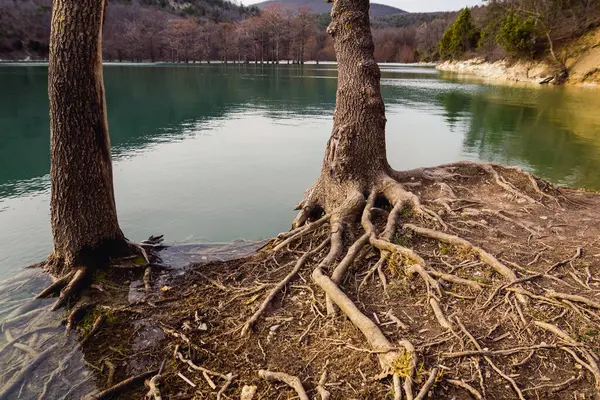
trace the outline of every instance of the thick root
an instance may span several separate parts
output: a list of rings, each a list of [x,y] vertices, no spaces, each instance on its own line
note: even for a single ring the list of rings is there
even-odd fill
[[[284,373],[267,371],[268,370],[259,370],[258,373],[259,377],[269,381],[275,381],[282,382],[293,388],[296,392],[300,400],[310,400],[303,386],[301,381],[298,377],[289,375]]]

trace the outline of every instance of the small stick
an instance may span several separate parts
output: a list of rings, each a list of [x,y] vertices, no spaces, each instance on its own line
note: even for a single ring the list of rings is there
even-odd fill
[[[454,283],[466,285],[474,289],[480,291],[484,289],[481,284],[475,281],[470,280],[461,278],[454,275],[442,273],[437,271],[431,270],[426,271],[431,275],[432,275],[443,280]]]
[[[114,377],[116,370],[116,366],[109,360],[105,360],[104,362],[107,367],[109,371],[106,385],[107,387],[111,387],[113,385]]]
[[[455,386],[462,388],[466,390],[470,393],[478,400],[483,400],[483,397],[479,391],[478,391],[474,388],[463,381],[462,380],[448,379],[445,381]]]
[[[399,329],[406,330],[410,328],[405,324],[398,318],[393,314],[391,308],[385,315],[398,326]]]
[[[214,383],[210,377],[206,372],[207,371],[202,371],[202,374],[205,379],[210,387],[214,390],[217,388],[216,384]]]
[[[450,322],[448,321],[440,307],[439,303],[434,297],[430,298],[430,302],[431,308],[432,308],[436,318],[441,326],[445,329],[450,330],[452,330],[452,326]]]
[[[177,375],[183,380],[191,386],[191,387],[196,388],[197,385],[195,384],[180,372],[179,371]]]
[[[190,360],[185,359],[181,353],[176,349],[175,353],[175,357],[185,363],[193,369],[203,372],[205,372],[208,374],[219,377],[226,380],[229,379],[228,376],[217,372],[215,372],[200,366],[198,366],[195,364]]]
[[[317,386],[317,391],[319,394],[321,398],[321,400],[329,400],[330,396],[330,392],[328,392],[325,388],[325,384],[327,380],[327,370],[326,370],[328,363],[329,365],[329,360],[327,360],[323,369],[323,372],[320,378],[319,382]]]
[[[142,382],[149,377],[157,374],[157,370],[141,373],[140,375],[134,376],[122,381],[111,387],[99,393],[93,392],[87,395],[82,399],[86,400],[101,400],[106,399],[121,393],[129,388]]]
[[[231,383],[234,377],[232,373],[228,373],[226,376],[226,381],[217,394],[217,400],[221,400],[221,397],[224,393]]]
[[[423,386],[420,391],[415,400],[424,400],[428,393],[431,388],[435,382],[435,379],[436,381],[439,370],[439,368],[435,367],[431,370],[429,378]]]
[[[296,392],[301,400],[309,400],[301,381],[298,377],[289,375],[284,373],[273,372],[265,370],[259,370],[258,373],[259,377],[269,381],[277,381],[282,382],[293,388]]]

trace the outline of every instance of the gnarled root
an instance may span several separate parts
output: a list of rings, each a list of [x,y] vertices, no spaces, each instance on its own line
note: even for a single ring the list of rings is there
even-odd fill
[[[282,382],[286,384],[295,390],[300,400],[310,400],[303,386],[301,381],[298,377],[279,372],[273,372],[265,370],[259,370],[258,373],[259,377],[269,381],[275,381]]]
[[[505,373],[491,358],[509,355],[509,353],[486,352],[458,318],[445,316],[457,314],[450,309],[455,302],[445,302],[447,295],[460,299],[478,299],[449,291],[453,285],[461,286],[463,291],[477,292],[478,297],[491,286],[455,273],[466,264],[471,269],[483,264],[490,267],[507,282],[494,291],[494,295],[504,291],[506,295],[505,302],[515,313],[514,319],[530,333],[526,313],[530,298],[556,305],[569,304],[582,312],[589,312],[583,307],[598,308],[598,303],[583,296],[548,291],[542,296],[523,289],[526,283],[547,275],[542,274],[520,277],[514,272],[525,270],[515,264],[499,259],[481,246],[448,230],[457,228],[441,217],[461,218],[450,206],[457,195],[449,185],[441,183],[446,206],[440,213],[423,205],[419,196],[409,191],[394,178],[408,179],[412,175],[425,179],[441,180],[472,177],[450,172],[431,173],[423,170],[407,174],[383,173],[364,185],[360,182],[336,182],[328,178],[322,178],[308,191],[291,233],[280,235],[271,250],[277,252],[306,237],[329,222],[330,228],[329,241],[331,248],[312,273],[313,280],[326,294],[327,314],[332,317],[338,309],[362,332],[373,353],[377,355],[383,376],[392,376],[396,399],[401,397],[400,388],[401,384],[408,399],[424,399],[438,381],[440,368],[431,366],[429,377],[415,396],[413,389],[417,352],[408,340],[400,340],[400,349],[388,339],[380,327],[381,323],[375,314],[376,323],[363,313],[341,287],[348,272],[367,252],[368,248],[378,250],[379,258],[358,287],[359,293],[369,276],[377,271],[386,288],[385,265],[393,274],[418,275],[427,289],[426,305],[432,310],[437,322],[464,346],[464,336],[476,349],[456,357],[482,357],[494,371],[510,384],[519,399],[524,399],[523,391],[512,376]],[[449,171],[457,167],[475,166],[491,176],[498,187],[523,203],[530,204],[519,208],[544,206],[542,200],[553,197],[541,190],[536,179],[524,171],[490,164],[460,163],[446,166],[437,171]],[[433,260],[430,265],[423,257],[431,258],[431,239],[447,249],[449,245],[455,247],[457,256],[465,258],[460,265],[452,266],[441,257],[442,263],[452,268],[450,272],[438,270]],[[246,325],[244,332],[253,324],[272,299],[303,266],[298,265],[278,284]],[[480,208],[480,212],[490,214],[535,236],[537,232],[525,224],[490,209]],[[519,186],[529,181],[529,192],[533,191],[539,200],[529,195],[501,174],[507,171],[519,177]],[[457,378],[448,382],[468,391],[478,399],[486,396]],[[595,375],[595,364],[583,352],[582,366]],[[460,199],[467,202],[469,208],[485,207],[485,203],[478,200]],[[426,239],[412,248],[405,243],[418,237]],[[549,348],[544,345],[527,346],[531,358],[536,349]],[[411,329],[406,325],[392,320],[382,325],[396,324],[401,329]],[[384,231],[378,231],[382,218],[387,218]],[[402,234],[396,234],[397,226],[403,226]],[[426,204],[439,204],[427,197]],[[492,295],[483,308],[492,303]],[[349,237],[353,238],[351,243],[344,242]],[[451,339],[445,338],[438,342],[443,343]],[[433,250],[433,258],[440,256]],[[360,226],[355,225],[360,215]],[[412,185],[420,190],[420,185]]]

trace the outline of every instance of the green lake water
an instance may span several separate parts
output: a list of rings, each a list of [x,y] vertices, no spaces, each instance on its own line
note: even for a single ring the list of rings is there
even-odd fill
[[[190,66],[111,65],[104,67],[117,203],[121,226],[131,240],[141,240],[153,234],[164,234],[168,243],[228,242],[239,238],[258,239],[269,237],[288,228],[294,215],[293,209],[305,190],[318,176],[321,160],[331,128],[336,88],[336,71],[333,65],[278,66]],[[600,90],[592,89],[499,86],[482,83],[468,78],[440,74],[434,68],[394,65],[382,67],[382,92],[386,103],[388,155],[391,165],[397,169],[431,166],[463,159],[495,161],[519,166],[556,183],[600,190]],[[49,218],[49,127],[46,65],[1,65],[0,70],[0,278],[8,277],[24,265],[43,259],[51,250]]]

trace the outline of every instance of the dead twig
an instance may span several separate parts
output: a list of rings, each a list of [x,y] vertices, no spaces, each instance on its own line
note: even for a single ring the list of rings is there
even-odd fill
[[[143,382],[149,377],[156,375],[158,371],[156,370],[152,371],[146,372],[139,375],[130,377],[103,391],[98,393],[94,392],[87,395],[82,399],[86,400],[99,400],[106,399],[112,396],[114,396],[123,392],[134,386]]]

